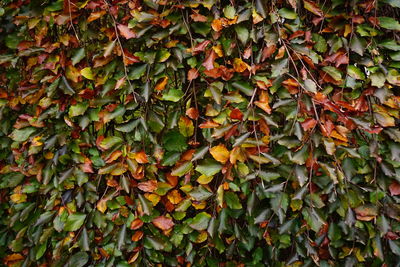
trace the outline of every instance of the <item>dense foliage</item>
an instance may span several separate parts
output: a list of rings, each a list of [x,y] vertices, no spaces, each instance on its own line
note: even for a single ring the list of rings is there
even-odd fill
[[[394,266],[400,259],[400,87],[399,0],[325,0],[230,1],[104,0],[1,0],[0,6],[0,257],[6,266],[285,266]]]

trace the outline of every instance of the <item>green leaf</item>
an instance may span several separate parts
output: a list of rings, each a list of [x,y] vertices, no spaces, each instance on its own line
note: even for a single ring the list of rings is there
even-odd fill
[[[192,168],[193,166],[191,162],[189,161],[186,162],[180,165],[172,170],[171,175],[180,177],[184,175],[189,172]]]
[[[66,231],[75,231],[79,229],[83,224],[85,220],[87,215],[82,213],[74,213],[69,215],[65,224],[64,229]]]
[[[202,213],[198,213],[193,219],[189,225],[192,228],[198,231],[201,231],[207,229],[209,221],[210,221],[211,217],[211,215],[205,212],[200,212]]]
[[[361,36],[360,38],[355,34],[354,34],[351,40],[350,45],[350,49],[355,52],[361,56],[363,56],[366,46],[366,41]]]
[[[76,50],[73,57],[72,58],[72,65],[76,65],[77,64],[84,58],[85,58],[85,49],[83,48],[79,48],[81,49]]]
[[[216,161],[211,159],[206,159],[196,166],[195,170],[208,177],[212,176],[216,174],[221,171],[222,167],[222,165]]]
[[[204,187],[202,186],[200,186],[193,189],[193,190],[189,192],[189,195],[197,201],[204,201],[211,197],[213,194],[213,193],[209,191]]]
[[[22,173],[16,172],[12,172],[10,173],[4,174],[0,174],[0,189],[8,188],[12,188],[17,186],[24,178],[25,177]]]
[[[246,44],[248,40],[250,35],[248,30],[245,26],[241,25],[236,25],[235,28],[235,30],[237,34],[238,38],[244,46]]]
[[[294,11],[290,9],[286,8],[281,8],[278,12],[280,16],[286,18],[286,19],[290,19],[292,20],[297,18],[297,13]]]
[[[73,117],[83,115],[87,109],[89,105],[87,102],[81,102],[75,105],[70,106],[69,113],[69,117]]]
[[[122,138],[117,136],[111,136],[103,139],[100,143],[100,147],[103,149],[107,150],[114,146],[115,145],[122,143]]]
[[[89,257],[87,253],[85,252],[78,252],[69,258],[69,259],[66,265],[68,267],[81,267],[85,266],[88,261],[89,261]]]
[[[167,151],[182,152],[186,150],[187,149],[187,145],[186,138],[178,131],[174,130],[166,133],[163,137],[163,143],[164,147]]]
[[[288,59],[286,58],[281,60],[280,60],[272,64],[272,70],[271,77],[274,78],[282,75],[288,72]]]
[[[252,96],[254,91],[254,89],[251,85],[250,83],[243,81],[235,81],[237,82],[233,82],[232,85],[234,88],[239,90],[244,93],[244,94],[248,96]]]
[[[239,198],[235,193],[231,192],[226,192],[225,191],[224,198],[226,202],[228,207],[232,209],[241,209],[243,208]]]
[[[136,80],[141,78],[145,73],[147,68],[147,64],[140,64],[140,65],[133,67],[129,73],[128,74],[128,78],[131,80]]]
[[[10,138],[14,141],[19,142],[23,142],[27,140],[35,131],[36,133],[36,128],[32,127],[24,127],[26,128],[18,129],[14,129],[12,133],[10,134]]]
[[[182,98],[184,94],[182,90],[172,88],[166,92],[163,93],[162,98],[163,100],[168,101],[177,102]]]
[[[393,30],[400,31],[400,24],[396,19],[389,17],[378,17],[379,25],[383,28],[390,30]]]
[[[322,68],[322,70],[331,76],[334,80],[338,81],[342,81],[342,75],[341,70],[340,72],[337,68],[330,66],[326,66]]]

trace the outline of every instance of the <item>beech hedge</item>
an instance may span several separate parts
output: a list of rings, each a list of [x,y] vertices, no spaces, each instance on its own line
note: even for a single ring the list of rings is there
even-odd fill
[[[313,266],[399,266],[400,258],[400,0],[251,0],[78,0],[1,0],[0,5],[0,259],[5,266]]]

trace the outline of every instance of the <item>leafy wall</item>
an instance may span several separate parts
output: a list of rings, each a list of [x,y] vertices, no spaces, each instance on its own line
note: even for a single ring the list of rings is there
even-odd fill
[[[400,90],[399,0],[374,1],[316,0],[241,1],[93,0],[89,1],[63,0],[1,0],[0,6],[0,255],[3,264],[10,266],[297,266],[394,266],[400,258]]]

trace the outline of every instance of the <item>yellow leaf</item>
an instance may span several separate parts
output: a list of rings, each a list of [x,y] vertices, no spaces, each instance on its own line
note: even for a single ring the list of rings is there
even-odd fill
[[[27,198],[27,195],[25,194],[16,193],[12,195],[11,195],[10,199],[15,203],[19,204],[20,203],[26,202]]]
[[[159,195],[151,193],[146,193],[145,196],[145,198],[152,202],[153,206],[157,205],[161,198]]]
[[[214,159],[221,163],[225,164],[229,158],[230,153],[229,152],[225,146],[226,145],[221,144],[216,146],[215,146],[210,149],[210,152]]]
[[[82,69],[80,72],[81,75],[87,79],[92,80],[94,80],[94,76],[90,67],[85,67],[87,68]]]
[[[197,237],[195,241],[195,243],[201,243],[205,241],[206,241],[208,236],[207,231],[202,231]]]
[[[218,204],[221,208],[223,207],[223,203],[224,191],[223,185],[220,185],[217,190],[217,200]]]
[[[207,204],[205,201],[203,201],[199,203],[192,203],[192,205],[195,209],[200,210],[205,208]]]
[[[217,45],[212,47],[212,48],[216,54],[220,57],[223,57],[223,54],[222,45],[220,44]]]
[[[212,181],[214,177],[212,176],[201,175],[197,180],[197,182],[203,185],[206,184],[210,183]]]
[[[246,160],[246,156],[245,155],[242,151],[242,149],[238,146],[234,148],[233,148],[230,154],[230,161],[232,164],[236,164],[237,161],[244,162]]]
[[[256,24],[262,21],[263,19],[263,17],[258,14],[255,9],[253,9],[252,14],[253,20],[253,24]]]
[[[249,70],[251,69],[250,66],[241,59],[239,58],[235,58],[233,63],[233,67],[236,72],[243,72],[247,69]]]
[[[107,199],[102,199],[99,201],[98,202],[96,206],[99,211],[103,213],[106,211],[107,207],[106,203],[107,201]]]

